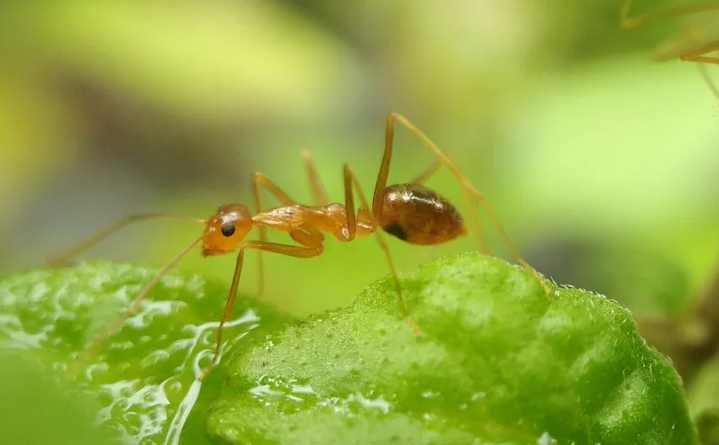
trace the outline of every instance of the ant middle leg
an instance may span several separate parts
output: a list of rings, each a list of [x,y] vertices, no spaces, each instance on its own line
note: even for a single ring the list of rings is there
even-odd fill
[[[252,186],[256,207],[256,212],[260,214],[263,210],[260,187],[264,187],[284,205],[290,205],[298,203],[288,195],[262,172],[255,172],[252,177]],[[315,205],[320,206],[325,206],[329,204],[329,200],[313,162],[310,150],[304,148],[301,152],[310,183]],[[264,291],[264,265],[262,251],[258,251],[258,295],[262,295]],[[259,226],[260,241],[267,242],[267,228],[263,226]]]
[[[297,203],[279,187],[270,180],[264,173],[257,172],[252,175],[252,186],[256,207],[256,212],[259,213],[263,212],[263,208],[260,187],[264,187],[284,205],[291,205]],[[264,264],[261,250],[258,254],[258,289],[257,293],[258,297],[262,295],[264,291]],[[260,225],[259,230],[260,241],[267,242],[267,228]]]
[[[301,152],[310,183],[311,188],[315,205],[320,206],[326,206],[330,203],[323,185],[315,167],[310,150],[304,147]]]
[[[418,128],[402,115],[397,113],[390,113],[386,120],[385,135],[385,148],[376,183],[372,204],[372,212],[374,221],[381,221],[383,209],[383,200],[387,183],[393,148],[394,126],[395,122],[399,123],[411,132],[435,157],[435,163],[446,167],[452,175],[460,184],[465,191],[472,223],[481,253],[487,254],[488,250],[484,241],[479,223],[479,218],[475,204],[479,203],[488,215],[492,223],[500,235],[505,245],[517,262],[528,270],[542,287],[548,297],[551,291],[543,277],[521,257],[506,233],[494,212],[487,202],[483,194],[476,190],[447,155],[442,151]],[[424,179],[428,177],[427,172],[434,173],[434,163],[419,179]]]

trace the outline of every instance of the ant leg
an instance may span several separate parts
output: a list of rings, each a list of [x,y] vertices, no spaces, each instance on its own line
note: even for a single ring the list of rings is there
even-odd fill
[[[313,196],[315,204],[319,206],[325,206],[329,205],[329,200],[323,185],[314,165],[314,164],[310,150],[304,148],[301,152],[308,175]]]
[[[117,318],[105,334],[96,340],[93,344],[83,355],[80,360],[80,364],[84,364],[90,357],[94,356],[105,341],[119,331],[129,317],[135,314],[139,305],[160,280],[170,269],[176,265],[179,260],[187,254],[202,241],[202,237],[195,240],[172,259],[147,283],[132,302],[123,316]]]
[[[719,99],[719,89],[709,74],[706,65],[708,64],[715,65],[719,65],[719,57],[705,55],[719,50],[719,42],[713,42],[700,49],[682,54],[679,55],[679,59],[683,61],[694,62],[696,63],[705,82],[715,97]]]
[[[306,148],[301,151],[303,157],[303,161],[308,174],[313,195],[315,202],[318,206],[325,206],[329,204],[329,201],[312,159],[311,152]],[[273,182],[263,173],[258,172],[253,175],[252,183],[255,194],[256,201],[260,204],[259,193],[259,186],[263,186],[279,200],[284,205],[290,205],[298,203],[288,195],[278,186]],[[262,212],[261,205],[258,205],[258,212]]]
[[[416,184],[421,184],[427,181],[442,165],[440,161],[435,161],[424,171],[409,183]]]
[[[257,172],[252,175],[252,185],[256,206],[256,212],[261,213],[263,209],[260,190],[260,186],[264,187],[285,205],[291,205],[297,203],[283,191],[267,177],[264,173]],[[264,266],[262,254],[259,251],[258,256],[258,296],[262,295],[264,291]],[[266,227],[260,225],[259,229],[261,241],[267,242],[267,232]]]
[[[629,17],[629,10],[634,0],[626,0],[622,8],[620,15],[620,21],[622,28],[628,29],[640,27],[648,23],[662,20],[668,18],[689,14],[714,10],[719,9],[719,1],[715,0],[711,0],[697,1],[689,4],[678,6],[660,11],[648,13],[635,17]]]
[[[262,173],[257,172],[253,176],[252,185],[255,198],[257,213],[261,213],[263,210],[259,186],[263,186],[285,205],[291,205],[297,203],[268,178]],[[311,152],[305,148],[301,152],[308,175],[312,192],[316,205],[321,206],[327,206],[329,202],[324,188],[312,160]],[[258,252],[259,296],[264,292],[264,266],[262,252]],[[267,241],[266,227],[260,225],[260,241]]]
[[[395,120],[399,120],[406,127],[421,141],[426,145],[435,156],[436,160],[429,168],[413,181],[419,183],[427,179],[442,165],[447,166],[465,189],[474,189],[471,185],[459,172],[447,155],[441,151],[419,130],[415,127],[404,117],[396,113],[391,113],[386,120],[385,137],[385,147],[375,187],[372,205],[372,213],[377,221],[381,220],[384,191],[386,189],[393,148],[394,124]],[[480,251],[485,255],[489,254],[483,235],[476,212],[476,210],[471,211],[473,218],[474,231],[478,241]],[[475,209],[472,205],[472,198],[468,197],[470,202],[470,208]]]
[[[317,256],[321,254],[323,250],[321,241],[317,240],[313,235],[314,231],[308,231],[303,233],[305,236],[303,240],[309,246],[298,246],[262,241],[247,241],[240,249],[237,257],[236,266],[230,290],[219,325],[218,330],[216,348],[210,363],[205,369],[199,377],[200,380],[204,379],[215,365],[219,356],[222,343],[223,328],[225,324],[231,317],[233,308],[236,298],[246,249],[255,249],[260,253],[264,251],[276,253],[297,258],[309,258]]]
[[[347,241],[351,241],[355,236],[357,223],[353,195],[353,185],[359,196],[361,205],[366,209],[370,209],[369,203],[361,188],[361,186],[355,175],[348,164],[344,164],[344,171],[345,203],[348,233]],[[372,225],[375,229],[374,231],[377,241],[385,256],[390,269],[399,305],[412,329],[415,337],[421,336],[421,332],[413,318],[407,306],[402,294],[400,282],[388,248],[379,229],[378,219],[370,212]]]
[[[413,180],[410,182],[413,184],[422,184],[428,180],[442,165],[442,162],[436,159],[430,166]],[[449,155],[445,154],[448,159],[452,160]]]
[[[398,120],[406,126],[409,124],[409,128],[412,133],[425,144],[436,157],[435,162],[414,181],[419,182],[424,181],[442,165],[447,166],[464,187],[467,184],[473,189],[458,171],[448,156],[442,152],[420,131],[413,126],[402,116],[396,113],[391,113],[386,120],[385,137],[385,147],[383,156],[378,174],[373,197],[372,206],[372,213],[376,221],[381,221],[383,200],[384,194],[387,184],[388,175],[392,157],[393,147],[394,121]],[[485,255],[489,254],[479,222],[478,216],[474,208],[472,198],[468,197],[470,205],[475,235],[477,239],[480,252]]]
[[[476,231],[480,250],[484,254],[488,253],[481,234],[477,210],[474,204],[478,202],[489,216],[492,223],[499,233],[508,249],[515,259],[531,273],[544,290],[547,296],[551,295],[549,287],[540,274],[523,259],[513,245],[498,219],[482,194],[473,187],[447,155],[443,152],[420,130],[401,114],[391,112],[386,121],[385,138],[385,150],[377,181],[373,202],[372,212],[375,220],[381,220],[383,195],[386,187],[393,146],[394,126],[395,121],[400,123],[412,133],[428,150],[434,154],[436,161],[445,166],[460,184],[466,193],[473,225]]]
[[[681,55],[680,60],[700,63],[701,64],[710,64],[719,65],[719,57],[715,57],[699,55]],[[712,50],[713,51],[719,49],[718,47]]]
[[[714,56],[708,56],[707,54],[713,53],[719,50],[719,41],[712,41],[699,48],[684,53],[679,55],[679,59],[685,61],[696,62],[702,64],[719,64],[719,58]],[[691,34],[691,31],[687,32]]]
[[[719,89],[716,85],[714,81],[709,74],[707,69],[705,65],[699,62],[697,65],[699,69],[702,76],[712,92],[715,98],[719,99]],[[719,64],[719,57],[718,59],[713,59]]]
[[[648,23],[685,14],[690,14],[715,10],[719,10],[719,1],[715,0],[698,1],[690,4],[679,6],[661,11],[647,14],[637,17],[629,17],[629,10],[634,0],[625,0],[620,15],[620,22],[622,27],[628,29],[640,27]],[[719,98],[719,90],[704,68],[703,64],[719,64],[719,58],[715,57],[705,56],[708,52],[719,50],[718,44],[713,44],[700,50],[680,55],[679,59],[685,61],[695,62],[699,64],[699,68],[704,79],[715,97]]]
[[[132,223],[143,221],[159,219],[166,219],[181,220],[203,224],[206,222],[202,219],[155,213],[149,214],[140,214],[128,216],[98,232],[80,244],[48,261],[49,267],[60,267],[68,264],[70,260],[93,247],[99,243]]]

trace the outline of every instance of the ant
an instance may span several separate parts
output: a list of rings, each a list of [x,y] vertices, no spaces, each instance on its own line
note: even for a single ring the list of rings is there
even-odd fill
[[[399,306],[417,338],[421,334],[408,309],[403,298],[397,273],[380,230],[407,243],[418,245],[439,245],[468,234],[461,215],[450,202],[422,184],[441,166],[445,166],[465,190],[480,250],[485,256],[488,252],[481,232],[475,202],[479,202],[487,212],[510,252],[519,263],[531,272],[549,298],[549,287],[540,274],[529,265],[517,252],[482,194],[477,191],[462,174],[454,163],[420,130],[401,114],[390,113],[386,119],[385,146],[371,205],[364,194],[357,178],[348,164],[343,167],[345,205],[329,201],[316,170],[309,150],[303,148],[302,155],[310,183],[315,205],[305,206],[296,202],[262,173],[254,173],[251,183],[257,211],[254,215],[243,204],[230,204],[221,207],[207,220],[155,213],[130,216],[108,227],[51,262],[52,266],[66,264],[69,259],[90,248],[129,224],[145,220],[170,219],[194,222],[204,227],[203,233],[165,265],[143,288],[122,317],[118,318],[105,335],[97,340],[86,354],[95,354],[104,341],[120,329],[129,316],[135,314],[140,304],[165,273],[196,246],[202,243],[202,256],[207,257],[232,253],[239,247],[233,279],[219,326],[216,347],[210,363],[198,379],[203,379],[215,364],[220,353],[223,327],[232,314],[246,250],[258,250],[259,274],[259,294],[264,290],[264,276],[262,252],[271,252],[297,258],[309,258],[322,255],[325,232],[342,242],[350,242],[355,239],[374,235],[387,260],[393,281]],[[399,123],[411,132],[436,158],[431,166],[409,183],[388,186],[387,182],[392,155],[395,123]],[[267,229],[288,233],[298,245],[283,244],[267,241]],[[264,211],[260,194],[262,186],[278,199],[283,205]],[[254,227],[259,228],[259,240],[243,241]],[[359,197],[361,206],[355,211],[354,190]]]
[[[680,37],[659,48],[654,52],[657,60],[667,60],[675,58],[684,61],[696,62],[704,79],[716,97],[719,98],[719,91],[707,72],[705,66],[707,64],[719,64],[719,57],[707,55],[719,50],[719,39],[697,26],[686,26]],[[635,17],[629,17],[629,9],[635,0],[625,0],[620,15],[621,28],[634,29],[653,22],[682,15],[713,11],[719,11],[719,0],[709,0],[699,1],[659,11],[648,13]]]

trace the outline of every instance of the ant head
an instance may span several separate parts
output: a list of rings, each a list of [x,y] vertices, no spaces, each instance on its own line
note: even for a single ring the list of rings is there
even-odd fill
[[[202,252],[203,256],[221,255],[234,251],[238,245],[247,235],[253,226],[252,217],[249,211],[244,205],[236,204],[233,204],[220,207],[216,213],[208,220],[203,238],[203,248]]]

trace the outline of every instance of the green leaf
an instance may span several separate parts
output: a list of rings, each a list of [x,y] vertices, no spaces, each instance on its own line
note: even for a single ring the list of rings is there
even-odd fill
[[[204,423],[191,416],[186,421],[180,407],[202,411],[201,403],[194,403],[199,384],[193,383],[201,368],[207,364],[216,339],[213,322],[220,318],[227,293],[227,283],[209,282],[198,276],[179,273],[167,274],[149,295],[149,299],[118,333],[106,342],[86,372],[80,374],[76,388],[93,396],[99,407],[99,418],[117,431],[119,437],[130,443],[159,444],[182,429],[183,437],[192,437],[191,444],[205,444]],[[152,277],[157,270],[125,265],[103,264],[85,264],[80,267],[55,270],[40,270],[0,280],[0,347],[4,350],[21,350],[24,356],[56,371],[62,387],[66,387],[78,365],[78,358],[128,306],[136,294]],[[239,345],[244,337],[262,336],[286,323],[289,318],[253,300],[239,298],[234,310],[236,326],[225,329],[225,338]],[[220,389],[220,381],[209,377],[202,386],[202,395],[211,395]],[[21,443],[8,441],[0,420],[0,443]]]
[[[79,445],[111,445],[110,433],[105,426],[97,426],[94,419],[96,411],[91,399],[74,394],[65,387],[60,387],[52,381],[52,374],[44,372],[36,361],[31,361],[22,353],[6,351],[0,351],[0,437],[1,443],[10,444],[39,445],[68,444]]]
[[[102,418],[125,438],[145,444],[175,443],[181,430],[181,444],[418,444],[697,444],[696,432],[691,424],[678,377],[669,363],[638,336],[629,312],[601,296],[573,289],[554,288],[551,302],[526,270],[477,254],[437,260],[402,278],[404,295],[425,336],[417,340],[398,309],[391,281],[386,279],[368,288],[352,306],[298,322],[251,299],[238,298],[234,318],[246,321],[226,331],[232,347],[198,392],[193,363],[215,346],[211,322],[220,317],[228,285],[177,272],[168,275],[150,295],[150,299],[116,336],[109,339],[78,386],[96,398]],[[21,349],[66,377],[66,370],[76,366],[78,357],[156,271],[124,265],[92,264],[70,269],[37,271],[0,280],[0,346]]]
[[[400,315],[391,281],[385,280],[367,289],[351,308],[333,311],[278,332],[256,343],[236,345],[225,364],[227,386],[208,414],[209,433],[224,443],[241,444],[487,444],[697,444],[696,432],[690,422],[678,376],[665,358],[650,348],[637,333],[629,312],[603,297],[571,288],[556,288],[550,302],[528,272],[496,259],[473,255],[437,260],[404,277],[402,283],[410,308],[425,336],[417,341]]]

